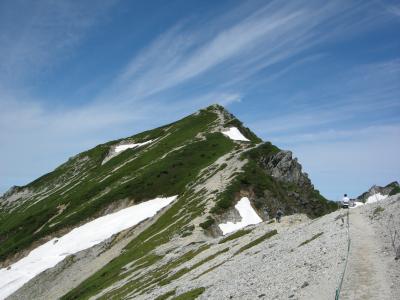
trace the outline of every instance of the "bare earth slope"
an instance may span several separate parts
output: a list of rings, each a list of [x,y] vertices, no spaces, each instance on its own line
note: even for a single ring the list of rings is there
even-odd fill
[[[249,232],[225,241],[226,237],[211,238],[193,243],[178,243],[166,244],[156,252],[164,257],[152,266],[133,274],[145,283],[147,287],[143,290],[139,289],[130,291],[119,298],[124,299],[171,299],[175,296],[197,290],[203,290],[198,299],[293,299],[316,300],[334,299],[335,294],[345,263],[347,243],[347,230],[342,218],[346,211],[340,210],[313,220],[299,214],[284,217],[281,223],[271,223],[267,221],[247,228]],[[340,299],[400,299],[398,283],[400,279],[400,261],[395,261],[387,226],[389,220],[395,220],[395,226],[400,226],[400,194],[375,204],[370,204],[350,210],[350,233],[352,241],[350,256]],[[154,272],[160,272],[166,266],[171,266],[168,276],[157,283],[149,284],[142,280]],[[90,299],[104,299],[109,292],[117,290],[126,283],[120,280]],[[11,299],[28,299],[33,287],[29,287],[18,292]],[[263,240],[262,236],[275,230],[275,234]]]
[[[388,224],[391,214],[398,220],[400,215],[400,196],[394,196],[384,201],[351,210],[350,217],[350,225],[351,247],[348,266],[344,280],[342,293],[340,299],[400,299],[399,287],[400,277],[400,261],[395,261],[388,230]]]
[[[216,241],[212,243],[210,249],[206,251],[182,267],[189,268],[206,257],[223,249],[230,248],[225,252],[194,269],[165,287],[153,289],[142,295],[131,295],[135,299],[154,299],[173,290],[178,295],[204,286],[205,290],[199,299],[332,299],[344,264],[347,232],[339,216],[342,212],[338,211],[314,220],[310,220],[303,215],[296,215],[284,217],[281,224],[264,222],[258,225],[248,234],[228,242],[220,244]],[[276,229],[277,234],[243,251],[238,250],[256,241],[265,234]]]

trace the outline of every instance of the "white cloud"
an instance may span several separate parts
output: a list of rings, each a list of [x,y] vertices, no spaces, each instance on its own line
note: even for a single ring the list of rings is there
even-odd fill
[[[343,26],[352,22],[346,11],[352,4],[322,4],[316,1],[308,2],[306,6],[295,2],[283,4],[279,1],[273,1],[249,12],[239,15],[235,9],[216,20],[203,24],[194,24],[181,23],[162,34],[147,47],[133,57],[130,62],[113,83],[100,95],[98,99],[107,99],[111,95],[119,101],[137,101],[169,89],[180,87],[184,84],[201,76],[210,74],[212,78],[216,80],[212,84],[229,88],[243,82],[259,71],[278,62],[281,62],[329,38],[331,34],[321,31],[333,18],[339,16]],[[229,20],[230,13],[236,17],[235,22],[221,20]],[[212,82],[206,78],[201,78],[206,82]]]
[[[328,82],[316,89],[292,98],[287,104],[292,107],[291,102],[305,104],[298,109],[284,112],[277,117],[270,118],[264,115],[262,120],[249,124],[264,140],[269,140],[282,148],[292,150],[299,159],[306,171],[310,174],[315,186],[331,199],[339,199],[342,193],[348,193],[354,198],[374,184],[385,185],[392,181],[400,179],[400,161],[397,154],[400,143],[400,121],[398,113],[400,109],[400,88],[398,84],[400,77],[400,64],[398,60],[387,61],[362,65],[343,73],[336,79],[329,78]],[[342,192],[338,193],[341,188]]]
[[[0,7],[0,79],[11,84],[17,84],[25,80],[30,80],[42,72],[51,70],[54,66],[59,64],[70,55],[72,50],[77,47],[82,39],[95,24],[116,1],[103,1],[101,6],[92,1],[73,2],[62,0],[58,1],[42,0],[44,1],[23,2],[15,1],[11,3],[4,2]]]
[[[323,194],[334,200],[339,200],[343,193],[348,193],[352,197],[356,197],[365,191],[374,184],[385,185],[394,180],[400,180],[400,161],[397,153],[400,146],[400,124],[390,126],[380,126],[357,130],[344,131],[336,134],[343,135],[347,138],[342,141],[337,139],[329,140],[323,140],[316,139],[311,142],[298,144],[294,144],[291,149],[303,164],[305,171],[311,173],[311,178],[316,187],[323,191]]]
[[[292,107],[274,117],[265,116],[260,120],[251,122],[250,126],[258,133],[268,139],[290,145],[301,142],[306,142],[320,138],[333,137],[343,129],[347,131],[355,126],[369,128],[378,119],[382,122],[387,123],[394,122],[387,116],[382,121],[382,116],[400,109],[400,87],[398,83],[400,79],[400,61],[396,59],[389,61],[357,66],[357,67],[341,74],[338,78],[330,78],[325,82],[320,83],[320,87],[308,90],[306,94],[293,95],[286,105]],[[319,135],[320,130],[324,131],[324,135]]]
[[[120,105],[113,103],[95,103],[73,108],[50,109],[36,101],[23,101],[12,98],[0,98],[0,139],[2,143],[0,161],[1,166],[0,171],[1,184],[0,191],[4,191],[12,185],[17,184],[21,185],[51,170],[72,156],[97,144],[126,136],[173,121],[203,106],[218,103],[225,105],[240,101],[240,95],[232,93],[220,93],[216,92],[189,99],[175,99],[175,105],[167,107],[156,99],[148,103],[142,102],[133,109],[124,104]]]
[[[390,15],[391,14],[397,17],[400,17],[400,5],[390,5],[386,6],[387,13],[388,11]]]

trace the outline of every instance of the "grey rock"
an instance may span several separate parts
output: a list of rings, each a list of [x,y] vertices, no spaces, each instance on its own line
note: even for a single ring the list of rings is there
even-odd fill
[[[266,158],[263,163],[265,168],[268,172],[272,176],[284,182],[297,184],[303,186],[305,185],[310,186],[311,182],[308,177],[307,173],[302,172],[302,167],[295,157],[294,159],[291,151],[279,151],[278,153],[270,157]]]
[[[373,195],[379,193],[383,195],[387,195],[391,194],[394,190],[399,188],[400,186],[398,182],[396,181],[393,182],[383,187],[377,185],[373,185],[367,192],[365,192],[359,196],[357,198],[358,201],[365,202],[367,199],[368,198]]]
[[[301,288],[305,288],[305,287],[309,286],[309,284],[306,280],[301,287]]]

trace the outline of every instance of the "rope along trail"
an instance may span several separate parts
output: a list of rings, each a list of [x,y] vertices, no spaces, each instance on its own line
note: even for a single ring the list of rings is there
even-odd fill
[[[348,217],[348,233],[349,231],[347,257],[342,277],[336,293],[336,299],[345,300],[374,300],[372,299],[382,300],[391,299],[390,292],[390,280],[382,255],[382,245],[375,233],[368,215],[363,213],[358,208],[351,210],[351,218]]]
[[[348,243],[347,250],[346,259],[344,267],[339,284],[336,290],[335,299],[335,300],[339,300],[343,282],[344,277],[346,272],[348,261],[350,250],[351,241],[350,236],[350,231],[349,212],[349,208],[347,211],[347,233]]]

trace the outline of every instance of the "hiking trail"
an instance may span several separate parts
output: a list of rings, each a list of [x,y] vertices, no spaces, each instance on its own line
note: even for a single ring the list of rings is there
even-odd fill
[[[387,260],[382,255],[381,243],[366,215],[363,215],[359,209],[355,209],[350,211],[350,233],[351,243],[349,259],[341,294],[340,299],[352,300],[361,299],[365,300],[372,299],[391,299],[390,292],[390,284],[391,280],[386,271]]]

